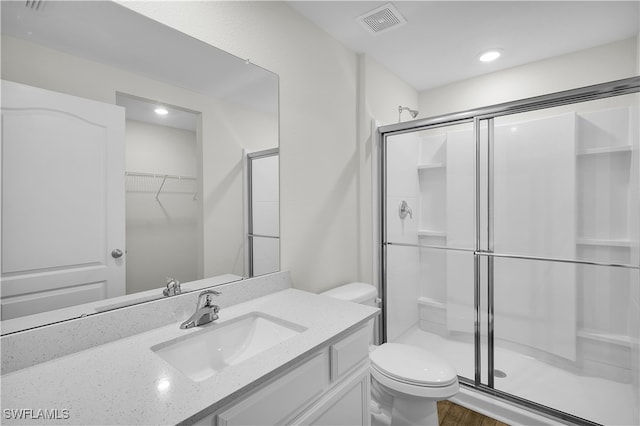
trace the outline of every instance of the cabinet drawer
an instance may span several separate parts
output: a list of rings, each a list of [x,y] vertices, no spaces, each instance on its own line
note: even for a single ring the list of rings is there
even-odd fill
[[[329,383],[329,362],[327,350],[325,349],[306,362],[262,389],[233,406],[218,413],[217,422],[221,426],[248,425],[282,425],[298,413],[309,403],[325,391]]]
[[[337,343],[331,346],[330,350],[331,358],[331,380],[334,381],[340,378],[350,370],[364,360],[368,359],[371,328],[368,322],[368,324]]]

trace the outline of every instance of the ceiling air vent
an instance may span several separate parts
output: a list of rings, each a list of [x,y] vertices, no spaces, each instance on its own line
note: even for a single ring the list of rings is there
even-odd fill
[[[38,10],[43,2],[45,1],[43,0],[26,0],[25,5],[25,7],[30,8],[36,10]]]
[[[387,4],[370,11],[356,19],[370,32],[373,34],[379,34],[405,24],[406,20],[391,3]]]

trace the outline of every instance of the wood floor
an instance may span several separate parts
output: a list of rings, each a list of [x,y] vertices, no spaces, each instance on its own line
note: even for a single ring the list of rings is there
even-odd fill
[[[506,424],[460,406],[448,401],[439,401],[437,404],[438,409],[439,425],[442,426],[508,426]]]

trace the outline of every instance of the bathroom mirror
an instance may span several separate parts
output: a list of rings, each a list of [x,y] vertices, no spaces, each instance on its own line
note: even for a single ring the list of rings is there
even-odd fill
[[[161,24],[110,1],[57,1],[53,2],[2,2],[2,268],[2,333],[109,310],[163,297],[163,290],[169,277],[180,281],[185,292],[240,279],[248,275],[246,199],[246,166],[248,153],[278,149],[278,75]],[[268,272],[280,269],[277,260]],[[164,116],[151,111],[163,107]],[[96,119],[86,114],[96,109]],[[116,119],[103,124],[112,113]],[[273,207],[276,221],[279,207]]]

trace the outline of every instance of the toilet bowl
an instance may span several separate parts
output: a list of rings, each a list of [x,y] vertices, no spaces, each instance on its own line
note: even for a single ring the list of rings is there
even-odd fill
[[[372,346],[370,352],[372,387],[372,426],[403,425],[438,425],[437,401],[450,398],[458,392],[459,386],[456,369],[446,361],[424,349],[410,345],[394,343],[385,343],[380,346]],[[377,292],[374,286],[363,283],[350,283],[328,291],[322,294],[339,299],[376,306]]]
[[[458,392],[459,388],[457,372],[448,362],[421,348],[410,345],[393,343],[386,343],[370,352],[371,372],[373,383],[377,388],[373,395],[380,399],[380,395],[385,393],[391,397],[391,405],[390,424],[395,425],[438,425],[437,401],[450,398]],[[379,400],[377,402],[382,407],[384,403]]]

